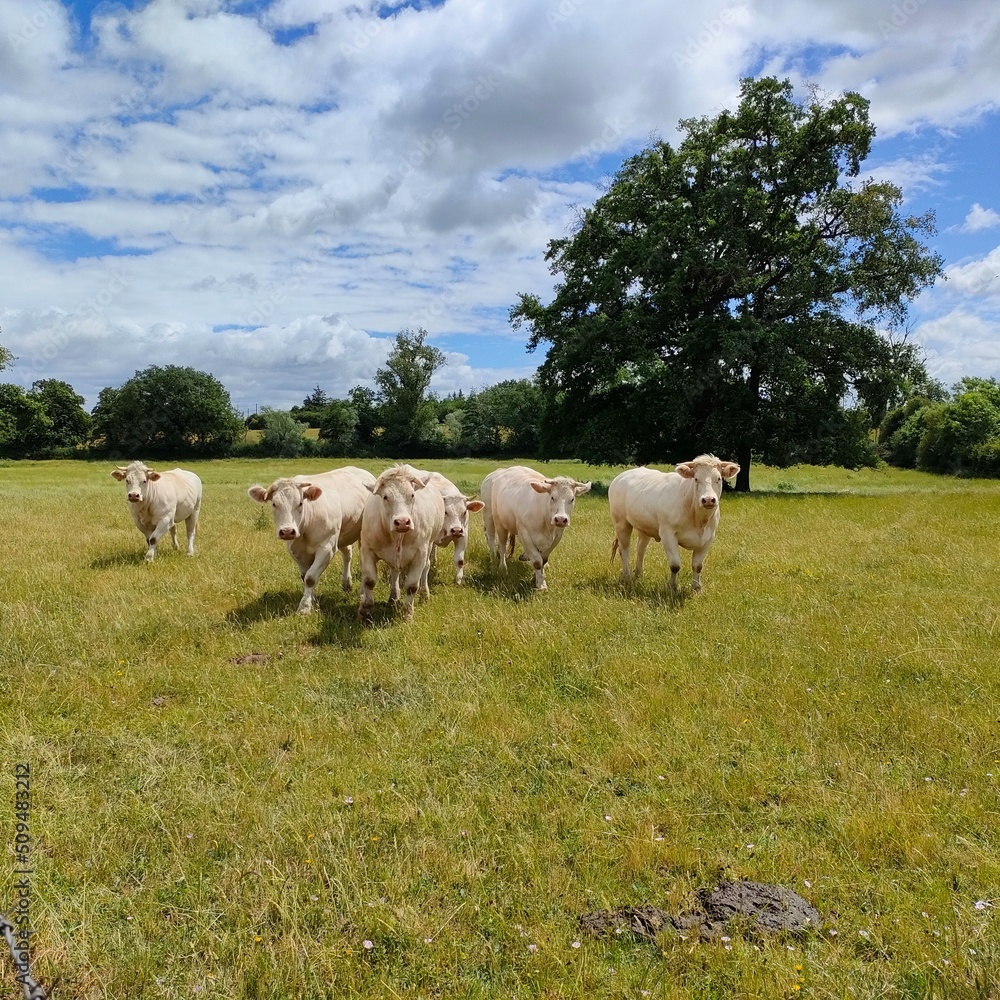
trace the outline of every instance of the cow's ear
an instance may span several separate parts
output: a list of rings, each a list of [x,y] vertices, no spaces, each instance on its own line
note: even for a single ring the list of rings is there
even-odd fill
[[[423,476],[411,478],[410,482],[414,490],[417,490],[425,488],[431,480],[431,475],[429,473]]]
[[[467,500],[466,504],[467,510],[471,513],[477,512],[483,509],[485,505],[481,500]]]
[[[321,488],[311,484],[307,484],[302,489],[302,495],[306,500],[314,501],[320,498],[323,492]]]
[[[694,478],[695,472],[693,465],[686,463],[682,463],[675,466],[676,472],[686,479]]]
[[[574,492],[577,497],[591,490],[592,483],[589,481],[585,483],[575,482],[574,480],[573,486]]]
[[[529,486],[536,492],[542,494],[551,492],[551,482],[547,480],[543,482],[530,481]]]
[[[740,470],[740,465],[732,462],[721,462],[719,465],[719,471],[723,478],[727,480],[737,475]]]
[[[146,469],[146,477],[147,481],[157,481],[161,478],[161,474],[152,470]]]
[[[366,482],[363,485],[368,492],[373,493],[377,484],[375,481],[370,483]]]
[[[271,492],[260,485],[253,485],[247,491],[250,498],[260,503],[265,503],[269,501]]]
[[[110,474],[115,480],[120,481],[124,480],[126,475],[125,471],[124,471],[119,468],[115,468],[117,469],[112,470]]]

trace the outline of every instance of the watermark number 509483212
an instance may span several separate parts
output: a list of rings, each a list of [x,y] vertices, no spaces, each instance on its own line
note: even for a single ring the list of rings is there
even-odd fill
[[[14,833],[15,878],[13,889],[15,897],[10,918],[0,912],[0,931],[6,939],[16,972],[16,980],[21,987],[26,1000],[46,1000],[45,991],[32,976],[30,964],[31,908],[31,779],[30,766],[26,763],[20,763],[15,766]]]

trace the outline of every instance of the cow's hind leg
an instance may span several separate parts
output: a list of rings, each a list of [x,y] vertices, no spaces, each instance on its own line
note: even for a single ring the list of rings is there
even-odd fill
[[[622,525],[615,524],[615,535],[616,543],[622,559],[622,580],[627,583],[631,581],[632,575],[630,564],[630,551],[632,532],[632,525],[625,521]],[[639,569],[641,573],[641,562]]]
[[[175,522],[170,528],[170,533],[172,542],[172,546],[174,550],[179,549],[179,545],[177,535],[177,526]]]
[[[651,540],[651,536],[645,535],[640,531],[637,536],[636,551],[636,559],[633,577],[638,581],[643,576],[644,568],[644,560],[647,548]]]
[[[187,544],[186,554],[189,556],[194,556],[194,551],[195,537],[197,533],[198,520],[200,511],[197,508],[185,521]]]

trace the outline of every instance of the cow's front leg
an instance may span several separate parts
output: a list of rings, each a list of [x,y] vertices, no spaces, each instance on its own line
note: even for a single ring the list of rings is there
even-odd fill
[[[345,591],[350,591],[352,584],[352,571],[351,567],[352,555],[352,546],[348,545],[341,548],[340,552],[342,559],[342,589]]]
[[[453,560],[455,569],[455,579],[456,585],[462,586],[464,577],[465,553],[468,541],[467,536],[463,536],[455,540]]]
[[[692,552],[692,589],[693,593],[700,593],[702,588],[701,581],[701,572],[712,542],[710,541]]]
[[[378,561],[373,551],[361,545],[361,578],[360,601],[357,614],[360,621],[367,621],[371,620],[374,601],[373,593],[377,580],[377,565]]]
[[[671,573],[669,581],[669,586],[672,592],[676,593],[678,589],[678,576],[681,566],[680,554],[676,538],[672,531],[661,531],[661,543],[667,558]]]
[[[531,565],[534,571],[534,586],[536,590],[541,591],[547,590],[547,584],[545,578],[545,567],[548,560],[526,535],[521,535],[521,542],[523,550],[523,559]]]
[[[390,588],[389,595],[389,603],[393,604],[398,603],[400,596],[400,569],[396,566],[390,566],[389,575]]]
[[[179,550],[179,545],[177,535],[177,528],[176,523],[172,523],[169,529],[172,541],[172,546],[174,550]]]
[[[147,537],[147,543],[148,547],[144,558],[147,562],[151,561],[155,558],[157,542],[170,530],[173,522],[171,516],[166,516],[159,521],[154,527],[152,531]]]
[[[419,553],[411,563],[406,566],[402,574],[402,582],[405,593],[403,610],[405,617],[412,618],[414,613],[414,599],[425,578],[427,562],[426,553],[422,559]]]
[[[423,553],[423,568],[420,577],[419,588],[419,592],[426,597],[430,596],[429,583],[429,576],[431,568],[434,566],[437,552],[437,545],[433,542],[429,542]]]
[[[336,538],[334,537],[319,548],[310,564],[303,575],[304,592],[298,607],[298,614],[307,614],[311,612],[316,603],[315,594],[315,588],[322,574],[331,560],[336,547]]]

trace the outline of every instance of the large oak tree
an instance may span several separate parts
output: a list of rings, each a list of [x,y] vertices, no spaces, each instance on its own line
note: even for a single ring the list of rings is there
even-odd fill
[[[551,304],[525,293],[511,312],[512,322],[530,330],[529,349],[549,345],[539,376],[546,398],[543,446],[594,461],[689,460],[697,451],[714,450],[742,465],[736,488],[749,489],[750,456],[783,465],[845,431],[844,398],[869,396],[883,411],[893,386],[903,381],[893,343],[882,333],[902,327],[910,300],[941,273],[941,259],[921,242],[935,232],[933,215],[903,216],[901,190],[891,183],[868,180],[855,183],[875,133],[866,99],[852,92],[833,100],[796,100],[789,81],[744,79],[738,109],[680,123],[681,144],[656,143],[625,162],[605,194],[583,216],[574,235],[549,242],[546,258],[560,280]]]

